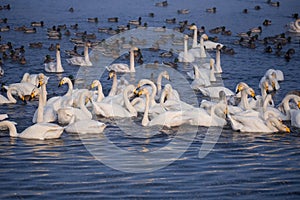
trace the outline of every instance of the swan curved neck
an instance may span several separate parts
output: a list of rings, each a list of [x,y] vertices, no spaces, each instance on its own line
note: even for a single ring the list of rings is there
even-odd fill
[[[155,84],[151,81],[147,80],[146,83],[147,84],[149,84],[152,88],[152,92],[150,98],[149,102],[150,100],[150,106],[151,106],[155,105],[156,101],[155,103],[155,97],[157,93],[157,88]]]
[[[291,99],[292,101],[292,99],[297,103],[299,100],[300,102],[300,97],[296,95],[287,95],[282,101],[284,112],[287,113],[285,114],[289,116],[290,114],[290,112],[289,112],[291,109],[289,103]]]
[[[0,127],[3,126],[4,126],[8,127],[10,136],[13,137],[18,137],[19,134],[17,132],[16,127],[12,122],[8,121],[1,121],[0,123]]]
[[[17,101],[12,95],[11,93],[13,89],[11,88],[10,87],[7,91],[7,97],[9,101],[9,102],[14,103],[18,102]]]
[[[117,85],[118,83],[117,76],[118,75],[114,74],[113,79],[112,87],[108,96],[115,96],[117,91]]]
[[[91,113],[87,108],[85,105],[85,98],[88,97],[89,93],[90,92],[83,92],[80,97],[80,101],[79,106],[82,111],[88,116],[91,118],[92,118],[92,114]]]
[[[64,95],[68,96],[71,96],[73,91],[73,84],[71,80],[71,79],[68,78],[67,81],[68,86],[68,90],[66,94]]]
[[[248,100],[248,95],[246,89],[245,89],[241,91],[241,107],[245,110],[249,110],[250,108]]]
[[[97,91],[98,93],[97,100],[95,101],[100,102],[102,101],[104,97],[102,85],[101,85],[100,81],[97,81]]]
[[[149,93],[146,93],[146,97],[145,108],[143,117],[142,122],[142,126],[147,126],[149,123],[149,115],[148,117],[149,111],[149,106],[150,106],[149,104],[150,100]]]
[[[281,125],[279,121],[280,120],[278,120],[274,117],[272,117],[268,119],[267,118],[266,123],[267,127],[271,129],[272,131],[276,130],[276,131],[280,130],[280,125]]]
[[[128,94],[129,92],[134,90],[134,86],[132,85],[128,86],[127,86],[123,92],[123,97],[125,106],[130,113],[131,114],[133,115],[137,115],[137,111],[136,110],[132,105],[129,100]]]

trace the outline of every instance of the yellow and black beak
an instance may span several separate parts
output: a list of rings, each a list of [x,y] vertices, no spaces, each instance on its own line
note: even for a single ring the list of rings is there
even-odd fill
[[[250,94],[253,99],[256,100],[257,100],[256,97],[255,92],[253,91],[251,91],[251,94]]]
[[[289,133],[291,132],[289,127],[286,127],[285,130],[288,134]]]
[[[300,101],[298,101],[298,107],[300,110]]]

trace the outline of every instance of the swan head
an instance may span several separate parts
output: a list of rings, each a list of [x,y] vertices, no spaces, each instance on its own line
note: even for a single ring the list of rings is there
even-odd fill
[[[60,51],[60,44],[58,42],[56,45],[56,50],[59,51]]]
[[[58,87],[60,87],[68,82],[68,78],[67,77],[63,77],[60,81]]]
[[[245,82],[241,82],[237,85],[236,90],[236,94],[237,94],[241,91],[246,88],[249,88],[248,84],[244,83]]]
[[[206,34],[202,34],[201,37],[202,38],[205,40],[208,40],[208,36]]]
[[[192,30],[197,30],[197,26],[194,24],[192,25],[191,25],[189,29]]]
[[[169,73],[167,71],[163,71],[162,74],[163,77],[168,80],[171,81],[170,78]]]
[[[108,80],[109,80],[115,76],[116,74],[117,73],[113,70],[111,70],[110,72],[109,70],[109,75],[107,79]]]
[[[30,95],[31,100],[32,99],[36,97],[39,93],[40,92],[38,88],[35,87],[32,91]]]
[[[248,95],[249,94],[255,101],[256,99],[255,91],[251,88],[248,88],[247,91]]]
[[[90,86],[91,90],[92,89],[96,87],[100,84],[100,81],[98,80],[94,80]]]
[[[215,65],[215,61],[212,57],[210,60],[210,69],[213,69],[214,63]]]

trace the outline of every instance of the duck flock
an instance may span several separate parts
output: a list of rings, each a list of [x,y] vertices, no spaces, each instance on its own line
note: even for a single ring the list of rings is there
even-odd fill
[[[177,35],[169,34],[166,26],[151,28],[139,17],[130,21],[125,25],[119,25],[117,29],[100,27],[97,32],[113,35],[136,29],[152,31],[160,35],[150,48],[144,48],[147,43],[147,39],[136,37],[125,38],[121,37],[109,43],[105,40],[98,41],[96,34],[85,31],[79,32],[80,26],[76,23],[69,25],[54,25],[46,28],[47,39],[56,42],[48,47],[50,53],[45,56],[39,73],[31,73],[30,69],[24,74],[21,80],[3,84],[3,90],[0,96],[0,107],[6,104],[15,104],[20,101],[38,101],[38,105],[31,119],[33,124],[18,134],[17,127],[17,122],[12,121],[7,113],[0,112],[0,130],[9,129],[10,136],[32,139],[47,139],[60,138],[63,133],[75,133],[79,134],[102,133],[107,127],[108,119],[120,119],[129,118],[134,119],[142,126],[159,126],[171,129],[182,125],[207,127],[214,126],[230,126],[233,130],[243,132],[262,132],[266,133],[283,132],[290,132],[290,128],[286,124],[300,128],[300,97],[298,92],[289,92],[282,100],[280,104],[275,105],[273,97],[280,88],[280,82],[284,80],[284,72],[280,70],[271,68],[262,75],[258,85],[262,94],[256,94],[253,88],[248,85],[246,80],[237,84],[234,91],[223,86],[220,81],[222,74],[227,72],[221,65],[221,54],[235,54],[234,49],[218,41],[217,34],[232,36],[232,32],[223,26],[206,31],[204,26],[186,21],[177,22],[176,18],[164,19],[166,24],[178,24],[172,31],[181,33]],[[283,52],[283,46],[290,43],[292,39],[283,33],[263,38],[258,37],[263,27],[251,28],[246,33],[238,33],[239,39],[232,44],[254,49],[258,45],[265,45],[265,53],[272,53],[274,48],[277,56],[283,55],[287,62],[294,56],[295,50],[290,48]],[[112,83],[96,79],[88,83],[88,87],[80,88],[74,84],[74,78],[66,74],[66,69],[74,66],[93,69],[99,67],[105,68],[108,79],[112,79]],[[27,63],[25,45],[17,48],[12,41],[0,45],[2,56],[0,68],[0,80],[6,76],[6,63],[10,61],[23,66]],[[189,89],[201,94],[201,105],[192,105],[182,99],[181,91],[177,89],[170,71],[165,69],[180,70],[191,84]],[[29,26],[11,27],[7,18],[0,19],[0,32],[21,31],[25,34],[35,34],[46,26],[47,22],[31,22]],[[61,95],[49,94],[49,83],[53,78],[53,74],[59,74],[62,78],[56,83],[61,87],[68,85],[67,93]],[[152,77],[142,78],[132,83],[122,75],[143,73],[142,66],[153,68]],[[68,58],[63,61],[61,55],[62,51],[60,42],[66,37],[75,46],[72,50],[62,50]],[[287,25],[288,31],[294,33],[300,33],[298,14],[292,14],[294,21]],[[120,62],[114,62],[104,66],[96,66],[99,58],[99,53],[102,57],[122,58]],[[151,54],[159,54],[159,58],[162,62],[156,61],[150,64],[145,64],[146,53]],[[44,45],[41,41],[28,44],[31,49],[40,49]],[[14,8],[10,4],[1,6],[0,12],[9,12]],[[160,51],[165,42],[174,47],[168,51]],[[155,3],[155,7],[166,7],[170,4],[166,1]],[[205,8],[205,12],[213,14],[217,12],[217,7]],[[87,23],[98,23],[99,19],[95,16],[87,19]],[[176,10],[178,15],[184,15],[190,13],[188,9]],[[111,23],[119,23],[119,17],[111,17],[106,20]],[[281,3],[266,1],[269,6],[278,7]],[[266,26],[271,26],[271,20],[266,19],[262,24]],[[66,11],[72,13],[77,11],[72,7]],[[149,13],[148,17],[154,18],[156,13]],[[249,9],[244,9],[242,14],[247,14]],[[126,56],[119,53],[123,51],[127,51]],[[79,48],[83,49],[83,53],[78,53]],[[254,10],[259,10],[260,6],[256,6]],[[89,53],[92,48],[93,54]]]

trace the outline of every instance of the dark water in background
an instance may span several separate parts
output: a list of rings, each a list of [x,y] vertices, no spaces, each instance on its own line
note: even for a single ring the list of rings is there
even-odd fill
[[[292,134],[237,133],[226,126],[213,150],[204,158],[198,159],[198,153],[207,129],[201,127],[188,150],[176,161],[162,169],[147,173],[127,173],[115,170],[103,164],[94,158],[84,146],[79,136],[64,133],[61,139],[46,141],[32,141],[10,138],[6,131],[1,131],[0,148],[1,161],[0,174],[0,199],[17,198],[79,198],[105,198],[112,197],[123,198],[127,197],[142,198],[181,198],[225,199],[229,198],[250,199],[258,198],[295,199],[299,198],[300,175],[299,166],[299,129],[292,128]],[[300,11],[300,4],[297,0],[282,1],[280,7],[271,7],[263,1],[240,1],[236,0],[224,1],[169,1],[169,7],[154,7],[155,1],[121,1],[113,0],[104,2],[100,1],[35,1],[1,1],[2,6],[10,2],[12,8],[10,11],[0,10],[1,18],[7,17],[9,26],[14,27],[25,25],[29,26],[32,21],[45,21],[45,27],[36,29],[38,33],[26,35],[21,32],[12,31],[0,33],[3,43],[11,41],[15,47],[25,45],[27,64],[23,66],[11,61],[4,62],[5,76],[0,78],[0,82],[9,83],[20,81],[24,72],[37,73],[43,71],[42,61],[45,55],[54,53],[47,50],[49,44],[59,42],[62,50],[72,49],[73,45],[65,35],[60,41],[47,40],[46,29],[59,24],[79,24],[79,30],[97,34],[97,40],[108,38],[106,34],[98,33],[97,28],[121,25],[126,25],[128,20],[140,18],[150,26],[166,26],[170,28],[177,26],[164,23],[165,19],[176,17],[177,22],[187,19],[199,26],[205,25],[206,30],[223,25],[233,32],[232,36],[217,35],[221,43],[233,48],[237,53],[233,56],[221,55],[223,72],[222,76],[225,86],[233,90],[238,82],[245,81],[259,93],[258,82],[267,69],[272,68],[281,69],[285,75],[285,81],[280,83],[281,88],[273,97],[278,104],[287,92],[299,89],[300,62],[299,51],[299,35],[291,35],[293,41],[282,49],[284,53],[288,48],[294,48],[296,52],[288,63],[282,56],[262,53],[265,47],[260,43],[256,49],[247,49],[232,43],[239,38],[234,35],[240,32],[245,32],[250,28],[258,26],[266,19],[272,20],[272,25],[264,28],[260,38],[285,32],[285,24],[292,21],[291,14]],[[18,123],[17,127],[20,132],[31,124],[31,117],[38,104],[34,100],[25,105],[19,102],[15,105],[1,105],[1,113],[9,113],[10,119]],[[149,149],[169,143],[172,137],[162,134],[151,138],[151,142],[141,139],[133,142],[125,137],[119,137],[119,131],[113,126],[108,126],[105,131],[116,144],[125,147],[129,143],[131,148],[138,149],[147,144]],[[75,76],[78,68],[66,64],[66,55],[62,52],[62,59],[65,72],[61,75],[49,74],[48,95],[64,94],[64,89],[56,89],[59,79],[63,76],[71,74]],[[43,41],[43,49],[29,49],[28,43]],[[99,24],[87,23],[87,17],[99,17]],[[177,15],[177,9],[191,9],[188,15]],[[218,8],[216,14],[206,13],[205,9],[214,6]],[[119,17],[119,23],[107,23],[107,17]],[[67,12],[70,7],[74,7],[75,13]],[[262,10],[254,10],[255,5],[260,5]],[[247,15],[241,12],[246,8],[250,11]],[[149,12],[156,14],[154,18],[148,17]],[[104,90],[108,89],[111,85],[104,85]]]

